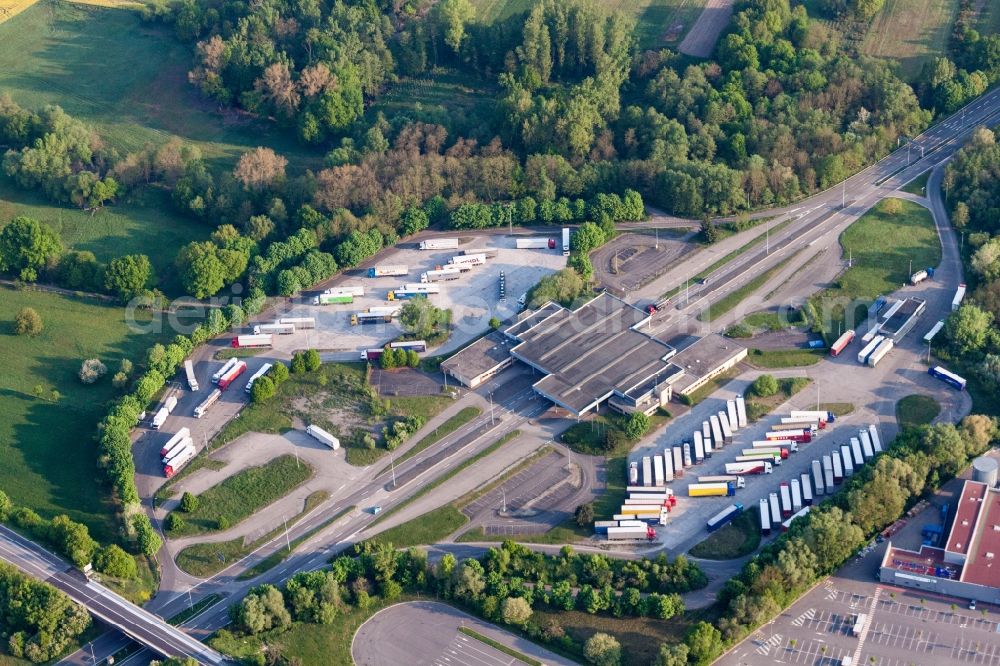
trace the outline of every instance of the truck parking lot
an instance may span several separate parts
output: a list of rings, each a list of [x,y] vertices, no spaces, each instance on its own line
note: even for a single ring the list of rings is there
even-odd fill
[[[422,273],[448,264],[449,260],[470,249],[487,249],[496,257],[487,257],[485,266],[474,266],[456,279],[433,283],[440,287],[440,293],[427,296],[433,305],[452,310],[452,330],[450,338],[435,353],[454,350],[487,330],[490,317],[505,319],[516,312],[518,298],[546,275],[564,267],[566,261],[559,248],[553,250],[546,248],[516,249],[514,236],[478,236],[457,234],[459,249],[420,250],[415,243],[403,244],[379,256],[376,266],[407,267],[407,274],[368,278],[368,267],[348,271],[323,288],[361,287],[365,295],[353,297],[353,303],[312,304],[323,290],[308,292],[282,312],[281,317],[313,317],[316,321],[316,329],[274,336],[274,355],[287,358],[296,350],[315,348],[327,353],[324,358],[340,360],[354,360],[360,357],[361,350],[381,347],[403,333],[398,318],[386,323],[381,317],[375,323],[351,325],[351,315],[373,308],[402,307],[406,300],[388,300],[388,293],[403,285],[420,283]],[[506,300],[499,299],[499,278],[501,270],[505,276]],[[557,238],[558,228],[541,238]]]

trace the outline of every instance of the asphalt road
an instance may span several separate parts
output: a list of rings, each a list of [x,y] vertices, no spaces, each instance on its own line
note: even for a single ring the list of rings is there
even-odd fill
[[[949,118],[913,139],[911,143],[832,189],[805,200],[794,207],[762,212],[762,215],[796,215],[797,219],[772,240],[778,244],[788,239],[783,251],[791,251],[797,244],[806,245],[834,231],[838,221],[843,223],[848,215],[858,216],[900,184],[915,177],[922,171],[943,161],[957,150],[975,127],[992,121],[1000,117],[1000,89],[993,89]],[[329,552],[344,547],[371,518],[364,513],[339,522],[334,529],[325,530],[303,545],[302,552],[254,582],[279,582],[295,571],[323,566]],[[780,244],[774,252],[768,247],[761,259],[760,252],[743,254],[731,265],[719,269],[726,278],[717,285],[710,279],[705,291],[695,293],[684,314],[687,319],[692,313],[689,307],[708,297],[719,298],[748,279],[752,272],[765,270],[769,263],[783,260],[783,253]],[[199,585],[197,597],[219,590],[229,597],[227,603],[237,600],[250,586],[236,582],[230,570],[244,566],[239,563],[210,582]],[[196,636],[204,636],[227,621],[226,604],[220,604],[196,620],[191,631]],[[493,428],[497,436],[545,408],[537,402],[530,404],[531,396],[519,396],[512,405],[528,410],[514,418],[502,420],[500,428]],[[187,590],[164,589],[149,606],[159,612],[171,607],[180,608],[176,602],[186,597]],[[106,635],[94,642],[95,653],[108,656],[122,645],[121,639]],[[290,531],[292,538],[309,530],[322,522],[323,515],[303,520]],[[365,499],[378,492],[379,481],[373,479],[358,496]],[[468,434],[468,430],[463,429],[438,444],[443,447]],[[67,663],[86,663],[90,656],[79,652],[68,659]],[[696,274],[699,259],[696,255],[685,268]],[[405,495],[397,491],[383,506],[405,499]],[[277,541],[260,549],[263,554],[277,549]],[[850,201],[843,212],[829,213]],[[477,447],[465,447],[471,455]],[[457,464],[458,460],[448,460],[449,465]],[[484,427],[481,420],[473,426]]]
[[[160,655],[193,657],[203,664],[220,664],[226,661],[224,657],[181,630],[166,623],[160,618],[122,598],[105,587],[90,580],[76,569],[6,527],[0,526],[0,558],[63,591],[73,600],[86,607],[96,619],[114,626],[134,640],[141,643]]]

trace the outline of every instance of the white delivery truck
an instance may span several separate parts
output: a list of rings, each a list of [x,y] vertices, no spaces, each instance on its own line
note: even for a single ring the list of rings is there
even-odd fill
[[[435,239],[429,239],[425,241],[420,241],[419,246],[419,250],[435,250],[458,249],[459,245],[459,238],[437,238]]]
[[[195,374],[192,361],[187,359],[185,362],[185,370],[187,382],[191,391],[196,392],[200,389]]]
[[[335,451],[340,448],[339,439],[326,431],[319,426],[313,424],[306,427],[306,433],[330,448]]]

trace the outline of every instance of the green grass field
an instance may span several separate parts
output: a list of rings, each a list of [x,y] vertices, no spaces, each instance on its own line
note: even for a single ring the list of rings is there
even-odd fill
[[[931,423],[941,410],[940,404],[933,397],[917,394],[904,397],[899,400],[896,406],[896,412],[897,420],[901,429],[912,428]]]
[[[149,188],[135,192],[126,200],[107,207],[94,214],[75,208],[56,205],[37,193],[17,188],[8,177],[0,175],[0,228],[17,216],[28,216],[47,224],[58,232],[66,249],[92,251],[99,261],[106,262],[121,255],[139,253],[148,255],[153,266],[159,288],[169,295],[183,294],[173,266],[178,249],[189,241],[206,239],[211,231],[209,226],[172,213],[169,196],[165,191]]]
[[[54,103],[80,119],[95,125],[109,143],[122,151],[134,150],[148,143],[161,144],[174,135],[198,145],[207,158],[226,164],[233,162],[243,151],[265,144],[290,158],[297,168],[316,167],[322,157],[300,146],[289,133],[221,113],[186,80],[192,62],[193,46],[176,40],[167,28],[143,23],[134,11],[48,1],[39,3],[0,26],[0,89],[24,106],[37,107]]]
[[[718,560],[726,560],[735,559],[749,554],[756,550],[760,543],[761,537],[758,512],[755,507],[751,507],[729,523],[694,546],[689,552],[692,556],[705,559]]]
[[[168,330],[162,335],[130,333],[124,309],[37,291],[20,291],[4,288],[0,292],[0,356],[4,361],[4,371],[0,375],[0,486],[17,503],[31,508],[48,518],[63,512],[88,526],[95,537],[104,542],[113,538],[115,531],[107,489],[97,481],[95,427],[105,412],[105,403],[118,394],[109,381],[123,357],[138,362],[149,345],[173,336]],[[13,335],[13,316],[24,306],[33,307],[42,317],[45,329],[36,339]],[[83,386],[76,377],[82,360],[97,356],[109,367],[109,374],[93,386]],[[48,398],[54,389],[62,395],[56,403],[33,396],[34,386],[40,385]]]
[[[248,468],[229,477],[198,496],[199,504],[197,510],[187,513],[176,509],[173,513],[184,519],[185,528],[172,531],[169,536],[176,537],[219,531],[219,520],[225,520],[231,528],[264,507],[283,497],[312,476],[312,467],[298,460],[295,456],[283,455],[261,466]]]
[[[926,209],[910,201],[894,200],[900,203],[901,211],[894,215],[886,212],[886,201],[881,202],[849,227],[839,238],[845,258],[852,257],[853,265],[841,275],[834,286],[809,299],[815,305],[828,341],[837,336],[839,331],[863,323],[863,318],[845,321],[845,309],[855,309],[855,317],[864,317],[869,302],[879,295],[891,293],[908,281],[911,272],[923,268],[937,266],[941,258],[941,247],[931,215]]]
[[[934,58],[945,55],[948,37],[958,9],[959,0],[887,0],[883,9],[873,20],[861,45],[861,51],[867,55],[898,60],[904,78],[912,80],[918,75],[924,63]]]
[[[825,350],[798,349],[776,350],[768,350],[752,349],[749,354],[748,361],[757,367],[770,369],[807,366],[817,364],[826,354]]]
[[[604,0],[598,5],[609,11],[620,10],[635,17],[637,22],[636,34],[641,48],[654,48],[666,45],[677,45],[697,18],[705,4],[704,0]],[[488,22],[529,10],[535,4],[534,0],[472,0],[477,10],[477,21]]]

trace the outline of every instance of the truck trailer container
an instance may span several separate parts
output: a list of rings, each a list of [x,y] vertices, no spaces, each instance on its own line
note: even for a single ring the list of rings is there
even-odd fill
[[[943,328],[945,324],[945,320],[940,320],[933,325],[923,338],[923,342],[926,344],[930,344],[935,337]]]
[[[784,533],[789,530],[792,523],[799,518],[806,515],[810,512],[810,507],[806,506],[806,507],[801,508],[797,511],[790,517],[783,521],[781,525],[781,529]]]
[[[456,280],[461,277],[461,271],[457,268],[453,268],[449,269],[431,270],[422,273],[420,279],[421,283],[429,283]]]
[[[617,514],[613,515],[613,520],[618,521],[620,526],[623,522],[635,520],[635,515],[626,513],[624,514]],[[644,521],[642,524],[645,525]],[[640,520],[636,522],[641,522]]]
[[[653,486],[651,487],[639,485],[633,485],[631,484],[626,487],[626,492],[630,494],[634,493],[649,494],[666,494],[673,492],[665,486]]]
[[[664,449],[662,457],[664,466],[664,480],[666,484],[674,481],[674,475],[672,451],[669,447]]]
[[[705,438],[701,430],[696,429],[693,435],[696,441],[700,439],[702,441],[704,452],[705,458],[711,458],[713,451],[713,449],[711,441],[711,437]]]
[[[352,313],[350,322],[352,326],[382,323],[390,323],[394,318],[396,313],[388,314],[380,312],[367,312]]]
[[[714,532],[730,522],[740,515],[743,511],[743,505],[739,503],[735,503],[718,513],[707,521],[706,526],[708,532]]]
[[[316,329],[315,317],[286,317],[278,319],[278,323],[283,325],[288,324],[295,326],[296,330]]]
[[[853,461],[856,468],[861,466],[872,456],[865,457],[859,438],[855,437],[850,439],[851,447],[851,451],[853,455]]]
[[[285,335],[294,334],[296,330],[295,324],[284,324],[277,322],[273,323],[267,324],[261,324],[253,326],[253,334],[256,335],[268,334]]]
[[[629,484],[636,485],[640,483],[638,467],[638,463],[634,461],[629,463]]]
[[[620,521],[611,520],[609,521],[595,521],[594,525],[595,533],[600,534],[606,535],[608,528],[613,527],[618,527]]]
[[[833,476],[833,480],[835,484],[841,483],[844,477],[845,470],[843,464],[843,459],[839,448],[835,448],[830,454],[832,462]]]
[[[781,510],[782,518],[786,518],[791,516],[793,512],[792,510],[791,493],[788,483],[782,482],[779,487],[781,503]]]
[[[675,477],[682,477],[684,468],[683,461],[683,449],[679,446],[674,446],[672,449],[672,453]]]
[[[840,335],[830,348],[830,352],[831,356],[837,356],[854,340],[856,333],[854,329],[849,329]]]
[[[882,342],[868,357],[866,362],[869,367],[876,367],[879,362],[891,351],[894,345],[894,341],[886,337]]]
[[[555,249],[556,245],[556,242],[554,238],[533,237],[534,238],[519,238],[515,239],[515,247],[518,249]]]
[[[766,460],[764,461],[738,462],[730,463],[725,464],[725,470],[727,474],[744,475],[769,474],[772,473],[772,464]]]
[[[218,386],[220,390],[225,390],[240,376],[247,370],[247,363],[240,361],[224,376],[219,381]]]
[[[682,443],[683,458],[683,462],[685,467],[690,467],[693,463],[691,447],[691,443],[687,441]]]
[[[780,425],[774,427],[783,430],[808,430],[813,437],[816,437],[821,429],[825,429],[826,424],[822,422],[812,421],[795,420],[785,417]]]
[[[497,258],[499,250],[495,248],[471,248],[463,250],[462,255],[469,255],[482,254],[489,258]]]
[[[734,462],[759,462],[763,461],[768,462],[774,465],[780,465],[782,459],[779,455],[768,453],[759,453],[751,455],[739,455],[734,458]]]
[[[709,420],[705,420],[702,424],[702,432],[703,442],[712,442],[712,431],[711,424]]]
[[[748,423],[746,411],[745,400],[743,396],[739,395],[736,399],[738,422],[740,428],[747,427]]]
[[[836,421],[835,415],[832,412],[823,410],[793,410],[789,413],[791,418],[803,420],[812,420],[823,421],[828,423]]]
[[[874,338],[859,351],[857,358],[858,363],[863,365],[867,363],[868,358],[886,338],[880,335]]]
[[[785,448],[773,446],[769,448],[756,448],[744,449],[740,452],[745,456],[751,456],[761,454],[769,454],[773,456],[777,456],[784,460],[788,458],[789,454],[789,450]]]
[[[562,230],[562,251],[564,256],[569,256],[570,252],[570,229],[564,227]]]
[[[152,419],[152,427],[157,430],[159,430],[166,420],[169,415],[169,410],[165,407],[161,407],[154,415]]]
[[[663,457],[660,455],[653,455],[654,486],[662,486],[664,483],[664,476]]]
[[[826,492],[832,494],[834,491],[835,482],[833,472],[833,454],[823,456],[823,479]]]
[[[363,285],[357,285],[353,286],[346,286],[332,287],[325,290],[321,293],[329,295],[349,295],[355,297],[360,297],[365,295],[365,289]]]
[[[910,282],[913,286],[925,280],[930,276],[927,270],[922,269],[914,273],[910,277]]]
[[[178,432],[171,436],[161,449],[159,454],[161,458],[166,457],[175,448],[182,443],[185,438],[190,438],[190,430],[186,427],[182,427]]]
[[[813,485],[817,496],[821,496],[825,494],[825,483],[822,464],[820,460],[813,460],[811,464],[811,469]]]
[[[350,294],[320,294],[312,298],[312,305],[353,304],[354,296]]]
[[[166,478],[170,478],[195,456],[196,451],[193,444],[184,449],[168,463],[164,467],[164,474]]]
[[[770,518],[772,526],[779,525],[782,519],[781,514],[780,503],[778,493],[773,492],[768,494],[768,499]]]
[[[874,450],[876,454],[881,453],[883,450],[878,430],[875,425],[870,425],[868,429],[872,441],[872,445]]]
[[[177,404],[177,400],[176,396],[171,395],[164,400],[163,406],[167,411],[168,414],[171,413]]]
[[[876,453],[873,447],[869,431],[865,428],[859,429],[859,436],[861,441],[863,453],[864,453],[866,460],[868,460],[874,457]]]
[[[306,433],[318,441],[335,451],[339,449],[340,447],[339,439],[323,429],[319,426],[313,424],[306,427]]]
[[[742,476],[734,475],[714,475],[710,476],[698,476],[698,483],[722,483],[731,482],[735,484],[737,489],[745,488],[745,480]]]
[[[194,409],[194,416],[199,419],[202,418],[209,408],[217,402],[221,396],[221,390],[217,389],[214,389],[205,400]]]
[[[199,385],[197,381],[193,366],[193,362],[190,360],[186,360],[184,364],[186,377],[187,382],[191,391],[195,392],[199,391]]]
[[[798,452],[798,443],[793,440],[787,439],[786,440],[779,439],[775,440],[756,440],[752,442],[752,449],[768,449],[781,448],[786,449],[791,452]]]
[[[952,311],[958,310],[960,306],[964,299],[966,291],[966,284],[962,283],[958,285],[958,286],[954,295],[953,300],[951,306]]]
[[[947,383],[953,388],[960,391],[965,389],[967,383],[965,379],[958,375],[949,371],[941,366],[935,366],[928,369],[928,374]]]
[[[731,427],[727,413],[721,410],[718,414],[724,442],[729,445],[733,440],[733,431]]]
[[[652,474],[652,462],[650,456],[644,456],[642,459],[642,485],[647,486],[654,486],[654,480]]]
[[[767,499],[763,498],[759,500],[759,513],[761,532],[765,536],[770,534],[771,529],[769,504]]]
[[[270,334],[256,334],[252,335],[242,335],[235,337],[230,341],[233,348],[268,348],[272,347],[273,336]]]
[[[851,450],[849,444],[842,444],[840,448],[840,458],[843,469],[843,474],[844,478],[849,478],[853,475],[855,467]]]
[[[812,486],[809,473],[802,473],[800,476],[800,484],[802,495],[802,500],[805,505],[812,505],[813,501],[813,497]]]
[[[694,456],[695,464],[699,464],[703,462],[705,455],[704,449],[700,433],[695,433],[696,436],[694,442]]]
[[[727,415],[730,428],[734,433],[739,430],[738,415],[735,400],[727,400]]]
[[[794,430],[776,430],[765,433],[765,439],[770,440],[790,440],[799,443],[807,443],[811,442],[812,436],[811,431],[803,429],[798,429]]]
[[[650,526],[638,527],[609,527],[607,530],[608,541],[618,541],[641,540],[653,541],[656,537],[655,529]]]
[[[186,436],[181,440],[180,444],[171,448],[165,455],[161,456],[161,463],[166,465],[170,463],[183,453],[183,450],[188,447],[194,447],[193,440],[190,436]]]
[[[462,255],[454,256],[449,259],[448,264],[454,266],[481,266],[486,264],[486,254],[472,254],[468,255],[464,254]]]
[[[799,478],[792,478],[790,481],[792,507],[793,513],[798,511],[803,507],[801,486]]]
[[[735,484],[728,482],[723,483],[690,484],[688,487],[688,497],[694,497],[719,496],[735,496]]]
[[[270,371],[273,366],[271,363],[265,363],[249,379],[245,387],[245,391],[249,394],[252,390],[252,387],[255,381]]]
[[[459,238],[435,238],[419,242],[419,250],[435,250],[458,249],[459,245]]]
[[[725,443],[718,415],[710,415],[710,424],[712,432],[713,449],[719,449],[723,447]]]
[[[401,265],[378,265],[368,268],[367,275],[369,278],[373,278],[389,276],[403,276],[408,274],[409,270],[407,266]]]

